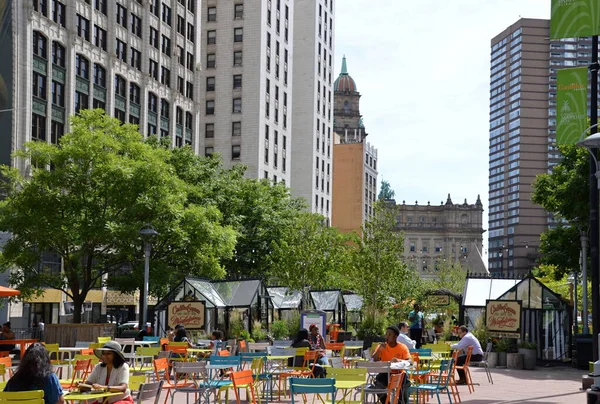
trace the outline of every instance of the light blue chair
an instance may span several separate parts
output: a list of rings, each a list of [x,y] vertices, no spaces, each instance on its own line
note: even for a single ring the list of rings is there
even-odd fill
[[[335,379],[331,378],[294,378],[288,378],[290,386],[291,400],[292,404],[295,404],[294,398],[295,394],[301,393],[302,394],[331,394],[331,404],[335,404],[335,395],[336,391],[335,384]]]
[[[419,399],[419,393],[424,392],[432,395],[435,394],[437,398],[438,404],[441,404],[440,396],[440,392],[446,392],[448,396],[450,404],[452,404],[452,399],[448,385],[453,364],[453,359],[443,359],[440,364],[439,375],[435,383],[425,383],[409,387],[409,395],[416,392],[417,404]]]

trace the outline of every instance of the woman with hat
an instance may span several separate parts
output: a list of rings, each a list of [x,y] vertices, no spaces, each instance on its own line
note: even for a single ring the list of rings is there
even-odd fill
[[[94,353],[101,361],[92,371],[85,382],[86,385],[91,385],[93,390],[103,390],[108,392],[123,393],[118,395],[108,397],[106,401],[110,404],[119,403],[117,404],[134,403],[128,387],[129,379],[129,367],[126,362],[119,343],[115,341],[110,341],[104,344],[102,348],[95,349]],[[87,389],[80,386],[81,391]]]

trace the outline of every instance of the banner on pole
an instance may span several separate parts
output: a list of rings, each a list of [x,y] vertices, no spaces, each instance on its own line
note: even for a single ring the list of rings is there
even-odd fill
[[[565,69],[561,69],[557,71],[557,111],[556,138],[557,144],[576,144],[580,137],[587,127],[587,84],[588,70],[585,66],[581,68]]]
[[[599,35],[600,33],[600,3],[596,0],[551,0],[551,7],[550,39],[581,37]]]

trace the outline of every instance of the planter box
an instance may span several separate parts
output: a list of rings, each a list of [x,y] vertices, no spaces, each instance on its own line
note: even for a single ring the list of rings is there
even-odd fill
[[[487,361],[488,363],[488,367],[493,368],[494,368],[497,366],[498,362],[498,353],[496,352],[489,352]]]
[[[537,354],[537,350],[535,349],[529,349],[519,348],[518,353],[523,355],[523,368],[527,370],[535,370],[536,364]]]
[[[506,368],[507,364],[507,353],[505,352],[498,352],[498,358],[497,365],[495,365],[499,368]]]
[[[523,369],[523,355],[518,353],[508,353],[507,356],[507,368],[512,369]]]

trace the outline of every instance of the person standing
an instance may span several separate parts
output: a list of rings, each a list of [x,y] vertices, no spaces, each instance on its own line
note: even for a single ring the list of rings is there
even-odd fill
[[[416,348],[419,349],[422,344],[422,337],[424,321],[424,314],[420,311],[420,307],[418,303],[414,303],[413,310],[409,313],[410,327],[410,338],[416,342]]]
[[[411,339],[408,335],[409,331],[409,326],[407,322],[401,322],[400,321],[399,326],[400,333],[397,339],[397,342],[406,345],[408,349],[415,349],[416,345],[416,341]]]
[[[483,360],[483,352],[479,340],[471,333],[469,331],[465,325],[459,327],[458,334],[461,339],[457,344],[450,345],[452,349],[460,349],[464,353],[458,356],[456,365],[460,366],[464,365],[466,358],[466,352],[468,348],[472,346],[473,350],[471,356],[471,360],[475,362],[479,362]],[[466,382],[464,370],[456,369],[460,379],[455,383],[464,385]]]

